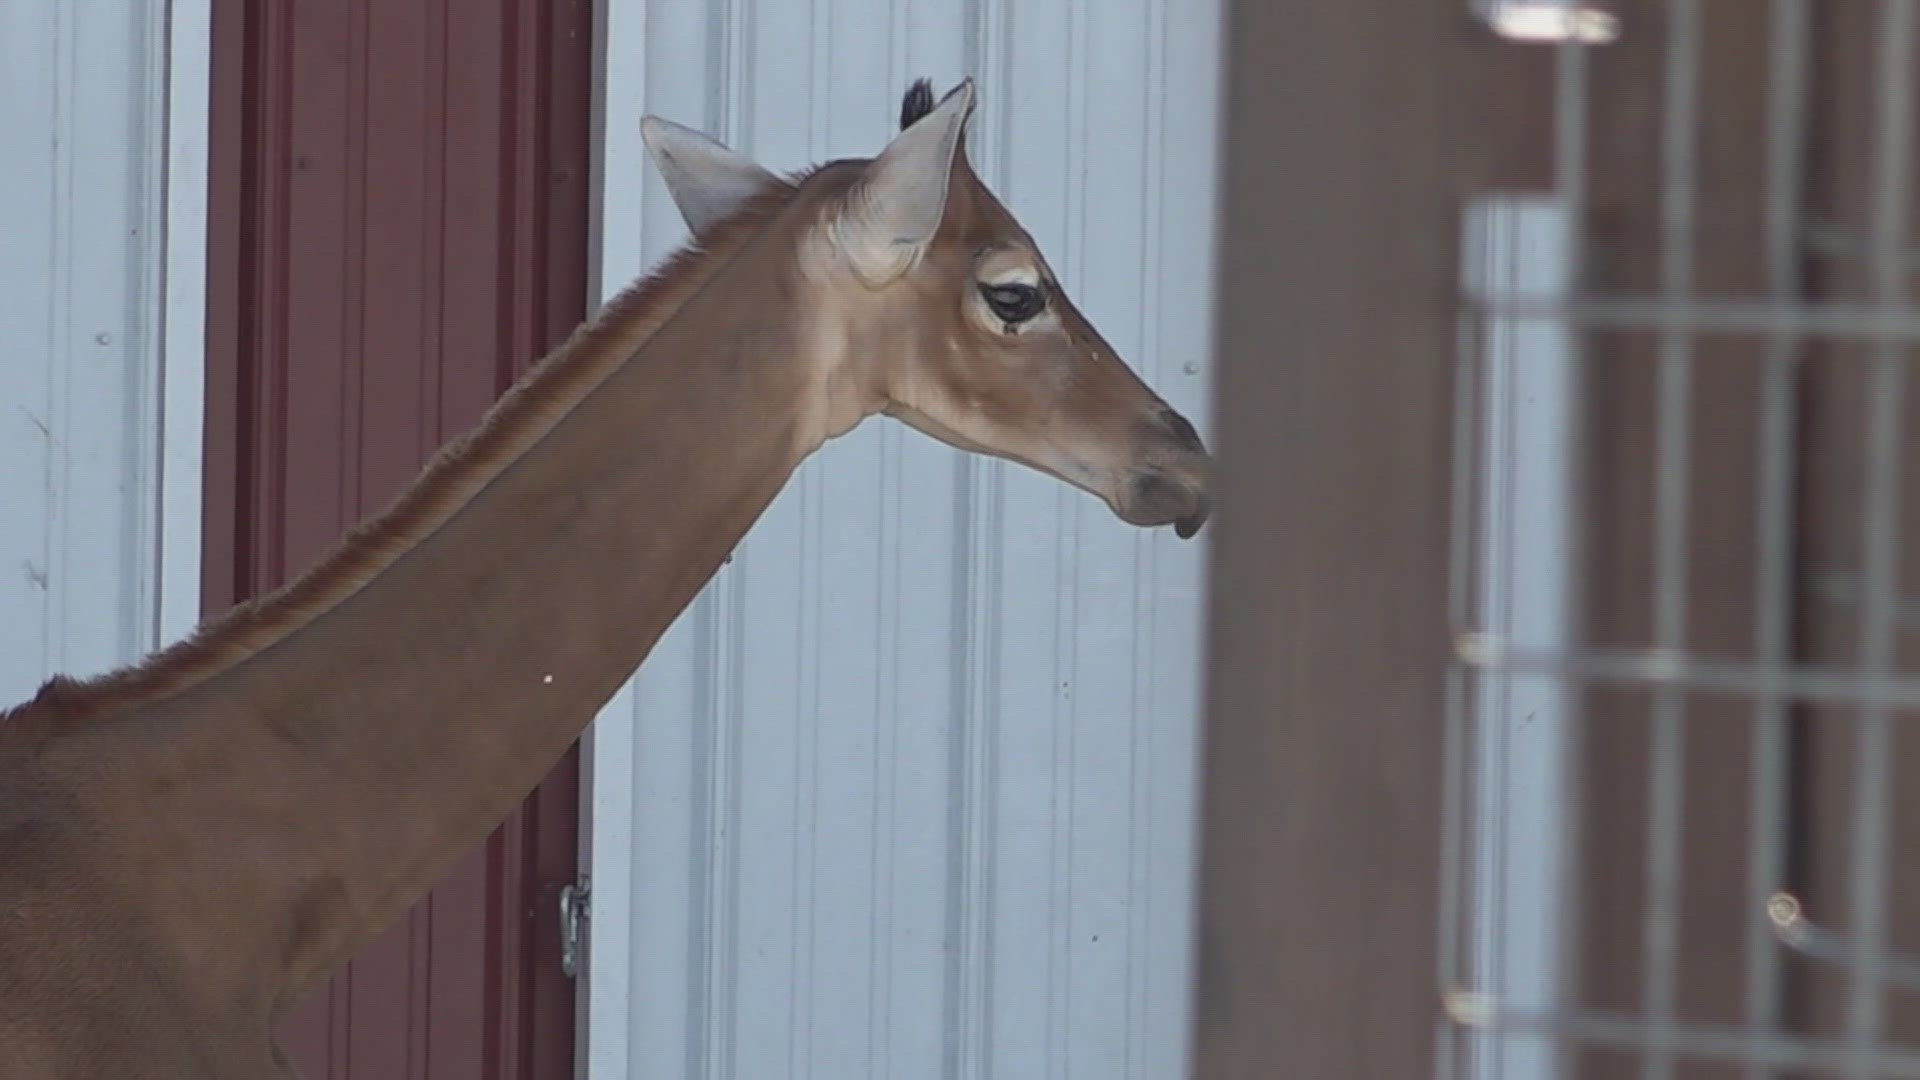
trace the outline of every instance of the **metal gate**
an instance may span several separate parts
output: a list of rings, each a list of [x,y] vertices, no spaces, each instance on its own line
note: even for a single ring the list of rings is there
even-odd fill
[[[1445,688],[1447,768],[1438,939],[1439,1077],[1920,1077],[1920,788],[1900,782],[1920,766],[1911,720],[1920,697],[1913,517],[1920,512],[1920,424],[1907,371],[1920,325],[1914,303],[1913,186],[1920,15],[1913,0],[1624,0],[1618,4],[1477,4],[1504,33],[1551,44],[1552,183],[1521,198],[1479,193],[1463,229],[1449,612],[1455,658]]]

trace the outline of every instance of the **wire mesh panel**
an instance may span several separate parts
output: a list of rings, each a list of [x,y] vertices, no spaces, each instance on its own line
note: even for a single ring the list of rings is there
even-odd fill
[[[1456,659],[1450,676],[1437,1076],[1465,1078],[1920,1076],[1920,785],[1902,781],[1920,775],[1920,618],[1915,615],[1920,470],[1905,467],[1920,445],[1907,371],[1920,337],[1914,292],[1913,169],[1920,20],[1915,0],[1625,0],[1612,4],[1475,2],[1474,11],[1510,38],[1553,49],[1554,182],[1545,194],[1481,193],[1464,215],[1452,583]]]

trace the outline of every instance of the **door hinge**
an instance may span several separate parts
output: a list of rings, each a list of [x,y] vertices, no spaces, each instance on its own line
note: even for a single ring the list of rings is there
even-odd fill
[[[563,973],[570,979],[578,977],[584,955],[589,916],[590,882],[584,876],[578,882],[562,887],[558,899],[561,939],[561,965]]]

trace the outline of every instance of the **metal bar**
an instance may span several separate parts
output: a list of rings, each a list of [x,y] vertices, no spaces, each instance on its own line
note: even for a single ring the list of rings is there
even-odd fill
[[[1847,570],[1811,570],[1806,574],[1809,590],[1824,600],[1834,604],[1858,607],[1863,603],[1864,591],[1859,574]],[[1920,628],[1920,599],[1910,594],[1899,594],[1888,600],[1892,607],[1894,621],[1906,629]]]
[[[1685,330],[1695,334],[1756,335],[1793,334],[1822,337],[1832,341],[1909,345],[1920,343],[1920,310],[1884,308],[1871,304],[1847,302],[1805,302],[1785,305],[1768,299],[1734,299],[1698,298],[1679,303],[1655,297],[1578,298],[1566,299],[1496,294],[1482,298],[1463,298],[1461,302],[1490,318],[1562,320],[1578,326],[1609,329],[1644,329],[1655,326]]]
[[[1575,37],[1569,37],[1557,46],[1555,76],[1555,117],[1553,159],[1554,191],[1576,223],[1570,245],[1574,268],[1572,293],[1578,294],[1584,281],[1584,219],[1589,199],[1588,171],[1590,102],[1588,44]]]
[[[1511,841],[1499,803],[1503,787],[1510,794],[1510,740],[1504,726],[1513,709],[1514,679],[1497,673],[1490,688],[1484,686],[1477,721],[1481,778],[1475,789],[1475,808],[1482,825],[1480,855],[1476,860],[1476,893],[1484,907],[1484,917],[1476,921],[1475,958],[1479,967],[1477,982],[1508,992],[1507,935],[1498,931],[1510,918],[1505,887]],[[1485,463],[1490,484],[1488,504],[1481,508],[1490,552],[1508,561],[1480,582],[1489,614],[1503,627],[1515,627],[1515,584],[1511,573],[1515,540],[1516,439],[1513,364],[1518,348],[1511,332],[1500,339],[1497,354],[1484,356],[1489,365],[1487,411],[1495,417],[1489,436],[1491,456]],[[1505,233],[1492,248],[1505,260],[1493,268],[1494,280],[1517,281],[1516,223],[1510,210],[1492,216]],[[1503,1073],[1507,1053],[1498,1040],[1477,1039],[1471,1075],[1478,1080],[1497,1080]]]
[[[1446,672],[1442,758],[1443,771],[1440,892],[1436,908],[1438,923],[1437,945],[1439,986],[1453,985],[1461,981],[1462,896],[1466,891],[1466,793],[1470,788],[1465,733],[1470,676],[1465,666],[1452,662]],[[1461,1038],[1454,1026],[1442,1023],[1436,1033],[1436,1059],[1435,1080],[1456,1080]]]
[[[1680,874],[1685,752],[1683,688],[1659,683],[1652,703],[1646,881],[1647,916],[1643,931],[1643,996],[1648,1017],[1658,1028],[1673,1024],[1678,989],[1678,937],[1682,884]],[[1690,485],[1691,379],[1692,341],[1688,329],[1668,323],[1660,331],[1656,432],[1654,612],[1654,646],[1676,651],[1685,647],[1688,600],[1687,502]],[[1678,307],[1692,295],[1695,198],[1695,159],[1701,19],[1699,0],[1673,0],[1667,26],[1665,80],[1668,95],[1662,129],[1660,272],[1663,299]],[[1641,1066],[1644,1080],[1671,1080],[1676,1062],[1671,1047],[1649,1046]]]
[[[1839,261],[1864,260],[1871,257],[1872,242],[1865,237],[1809,213],[1802,228],[1802,235],[1808,254],[1819,258]],[[1920,250],[1909,247],[1903,257],[1909,271],[1920,270]]]
[[[1606,682],[1654,686],[1670,685],[1692,691],[1747,697],[1773,693],[1799,703],[1847,706],[1873,705],[1891,709],[1920,711],[1920,678],[1888,674],[1863,676],[1858,673],[1793,664],[1772,664],[1693,657],[1661,650],[1598,650],[1569,654],[1515,647],[1491,635],[1471,631],[1456,637],[1456,653],[1470,667]]]
[[[1467,732],[1471,685],[1470,673],[1459,664],[1449,664],[1445,680],[1442,807],[1437,946],[1439,986],[1455,985],[1463,980],[1463,896],[1467,892],[1468,794],[1472,787]],[[1448,594],[1447,605],[1450,620],[1473,621],[1476,494],[1478,489],[1479,421],[1484,394],[1478,375],[1485,369],[1483,321],[1463,314],[1457,321]],[[1462,1039],[1456,1029],[1443,1023],[1437,1032],[1435,1080],[1454,1080]],[[1472,262],[1485,251],[1484,228],[1469,228],[1463,238],[1464,262]],[[1468,218],[1471,225],[1482,225],[1483,217]]]
[[[1507,875],[1494,868],[1492,894],[1474,922],[1466,921],[1489,883],[1471,876],[1505,851],[1504,816],[1487,817],[1485,804],[1470,796],[1488,782],[1481,769],[1499,770],[1503,765],[1471,751],[1475,734],[1500,740],[1484,714],[1475,719],[1474,702],[1510,692],[1511,680],[1497,672],[1486,678],[1456,664],[1448,664],[1443,772],[1445,776],[1440,913],[1440,986],[1467,981],[1485,989],[1507,988],[1488,980],[1510,974],[1500,953],[1507,941],[1497,928],[1512,916],[1499,908]],[[1460,314],[1457,344],[1449,609],[1456,626],[1496,616],[1488,606],[1512,602],[1512,592],[1487,596],[1475,586],[1480,574],[1495,572],[1521,541],[1514,514],[1501,515],[1502,535],[1495,537],[1480,500],[1499,500],[1519,460],[1512,451],[1487,444],[1506,424],[1489,423],[1491,410],[1516,411],[1516,402],[1492,399],[1496,366],[1512,375],[1518,354],[1491,356],[1487,321],[1468,309]],[[1587,187],[1586,142],[1587,60],[1583,44],[1569,39],[1556,50],[1555,206],[1570,222],[1561,250],[1578,285]],[[1514,266],[1504,276],[1492,262],[1502,250],[1518,260],[1520,240],[1504,233],[1518,227],[1502,199],[1493,196],[1468,216],[1462,269],[1472,288],[1483,290],[1518,280]],[[1510,1071],[1514,1048],[1443,1023],[1436,1033],[1436,1077],[1494,1080]],[[1579,336],[1568,334],[1566,344],[1569,362],[1578,365]],[[1555,985],[1539,1005],[1557,1001],[1564,988]],[[1569,445],[1579,445],[1578,432],[1568,431]],[[1566,557],[1577,566],[1578,555],[1570,551]]]
[[[1558,46],[1555,79],[1556,106],[1553,157],[1555,191],[1568,217],[1566,296],[1580,296],[1589,288],[1587,229],[1590,203],[1591,84],[1589,42],[1572,36]],[[1589,444],[1588,412],[1576,406],[1568,409],[1570,454],[1567,499],[1569,519],[1564,534],[1568,565],[1575,570],[1567,575],[1567,641],[1584,642],[1588,623],[1584,579],[1577,569],[1587,565],[1586,478],[1583,457]],[[1569,900],[1584,894],[1579,870],[1583,857],[1583,829],[1579,798],[1585,774],[1571,766],[1562,772],[1570,785],[1567,794],[1575,809],[1569,813],[1563,841],[1568,853],[1562,864],[1561,903],[1570,905],[1560,920],[1563,934],[1584,916]],[[1583,334],[1567,333],[1564,346],[1576,404],[1587,375],[1588,350]],[[1584,694],[1563,693],[1569,752],[1576,755],[1586,718]],[[1571,1000],[1576,993],[1568,973],[1575,964],[1568,949],[1569,963],[1561,965],[1559,1001]],[[1564,1052],[1547,1063],[1551,1079],[1567,1072],[1569,1064]],[[1573,690],[1573,680],[1562,680],[1564,690]]]
[[[1857,736],[1858,781],[1855,790],[1850,882],[1852,928],[1860,946],[1853,957],[1847,1008],[1847,1039],[1853,1050],[1847,1074],[1865,1080],[1873,1074],[1873,1047],[1884,1029],[1888,835],[1893,728],[1885,705],[1870,703],[1863,706]],[[1887,0],[1882,10],[1879,98],[1880,111],[1874,156],[1871,221],[1873,301],[1887,311],[1905,308],[1908,297],[1904,262],[1912,156],[1914,9],[1912,0]],[[1880,342],[1873,355],[1867,429],[1864,591],[1861,621],[1864,672],[1868,678],[1886,674],[1892,667],[1900,439],[1905,375],[1895,342]]]
[[[1793,465],[1796,457],[1795,384],[1800,336],[1783,330],[1768,337],[1762,386],[1758,526],[1756,657],[1765,665],[1790,661],[1793,494]],[[1755,705],[1755,755],[1750,795],[1748,892],[1753,898],[1747,927],[1745,1020],[1752,1035],[1762,1036],[1778,1022],[1781,1005],[1781,968],[1765,900],[1783,879],[1786,867],[1787,728],[1788,698],[1784,693],[1761,691]],[[1770,293],[1775,303],[1794,304],[1802,289],[1798,260],[1802,190],[1801,157],[1805,138],[1810,20],[1808,0],[1773,0],[1768,114],[1766,236]],[[1774,1080],[1778,1073],[1765,1063],[1755,1062],[1747,1069],[1748,1080]]]
[[[1450,1018],[1458,1025],[1491,1031],[1547,1033],[1562,1040],[1641,1051],[1659,1049],[1674,1056],[1701,1062],[1762,1065],[1776,1069],[1830,1071],[1853,1062],[1852,1051],[1843,1044],[1821,1040],[1802,1040],[1773,1035],[1755,1035],[1737,1026],[1685,1023],[1656,1025],[1604,1012],[1573,1013],[1516,1008],[1473,993],[1449,993],[1444,998]],[[1886,1078],[1920,1078],[1920,1052],[1895,1047],[1868,1050],[1867,1063],[1875,1076]]]
[[[1446,780],[1443,792],[1442,855],[1442,891],[1437,908],[1440,986],[1451,985],[1473,977],[1470,952],[1475,940],[1466,923],[1477,851],[1484,840],[1472,827],[1476,775],[1471,745],[1473,702],[1480,690],[1470,672],[1450,664],[1446,679],[1446,728],[1442,749]],[[1476,567],[1482,542],[1479,507],[1484,496],[1480,465],[1484,455],[1487,339],[1485,321],[1462,314],[1457,335],[1452,529],[1454,566],[1448,596],[1449,611],[1479,620]],[[1462,273],[1471,280],[1483,282],[1489,278],[1489,223],[1494,216],[1483,211],[1467,215],[1462,243]],[[1447,1029],[1443,1071],[1436,1073],[1436,1080],[1459,1080],[1462,1061],[1474,1051],[1472,1034]]]

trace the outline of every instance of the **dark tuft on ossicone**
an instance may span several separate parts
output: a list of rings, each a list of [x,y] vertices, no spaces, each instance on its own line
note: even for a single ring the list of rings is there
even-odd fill
[[[930,79],[924,77],[915,81],[909,88],[903,98],[900,115],[900,128],[904,130],[930,113],[934,109],[935,101]]]

